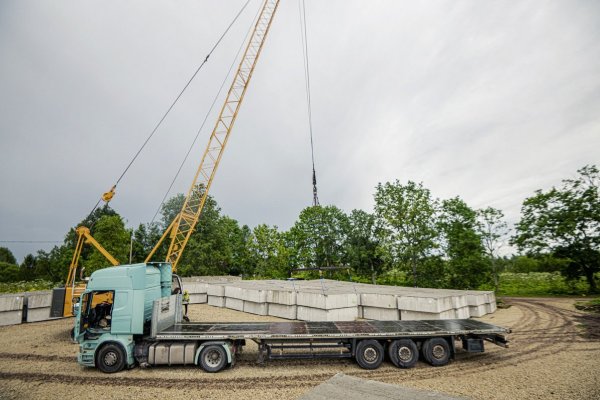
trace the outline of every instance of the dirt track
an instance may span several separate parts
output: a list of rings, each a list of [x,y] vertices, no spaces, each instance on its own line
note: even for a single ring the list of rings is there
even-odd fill
[[[206,398],[224,399],[242,396],[249,399],[295,398],[339,372],[363,378],[480,399],[600,399],[600,357],[600,322],[574,309],[572,299],[509,299],[510,308],[500,310],[482,320],[512,328],[511,348],[505,349],[488,344],[484,354],[458,353],[455,362],[437,369],[421,363],[414,369],[400,370],[387,363],[375,371],[362,370],[351,360],[318,360],[272,361],[263,366],[255,365],[256,346],[250,343],[235,368],[216,374],[207,374],[194,367],[135,369],[112,375],[105,375],[95,370],[79,367],[75,360],[77,345],[70,343],[67,332],[73,320],[63,320],[0,328],[0,399],[57,399],[75,396],[112,398],[151,399],[179,398],[183,399]],[[195,321],[276,320],[203,305],[190,307],[190,317]]]

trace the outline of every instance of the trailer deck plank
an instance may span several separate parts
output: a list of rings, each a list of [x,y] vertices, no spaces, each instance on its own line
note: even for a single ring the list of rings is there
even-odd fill
[[[341,338],[380,337],[424,336],[444,336],[474,334],[502,335],[510,332],[508,329],[471,319],[460,320],[431,320],[409,321],[357,321],[335,322],[308,322],[298,321],[290,322],[206,323],[182,323],[176,324],[158,333],[156,338],[161,340],[184,339],[196,339],[200,340],[215,339],[288,339]]]

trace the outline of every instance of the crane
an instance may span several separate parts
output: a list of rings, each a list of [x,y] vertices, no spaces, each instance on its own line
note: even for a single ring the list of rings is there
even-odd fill
[[[147,258],[146,263],[150,260],[168,234],[171,240],[167,254],[166,261],[171,263],[173,272],[175,272],[183,252],[199,219],[234,124],[265,41],[266,36],[269,30],[275,13],[279,4],[279,0],[265,0],[260,13],[242,57],[227,95],[216,122],[181,210]]]
[[[168,227],[144,262],[149,262],[168,235],[171,240],[167,254],[166,261],[171,263],[172,271],[176,272],[178,263],[199,219],[234,124],[262,49],[280,0],[265,0],[262,6],[258,17],[220,112],[181,210]],[[78,236],[78,242],[70,265],[68,277],[64,288],[54,288],[52,312],[58,314],[58,310],[62,310],[62,315],[52,315],[50,316],[72,316],[72,305],[78,298],[85,288],[85,284],[75,285],[76,270],[84,243],[90,243],[100,251],[109,261],[114,266],[121,264],[92,237],[88,228],[81,226],[76,229]],[[107,203],[114,197],[116,185],[102,195],[102,200]],[[55,302],[62,302],[62,307],[54,306]]]

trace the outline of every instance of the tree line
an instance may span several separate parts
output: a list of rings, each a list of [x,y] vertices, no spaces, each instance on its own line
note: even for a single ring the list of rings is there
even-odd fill
[[[301,211],[293,226],[287,231],[264,224],[251,228],[223,214],[215,199],[209,196],[198,224],[179,263],[178,272],[182,276],[227,274],[258,278],[287,278],[295,273],[307,277],[319,277],[319,272],[308,272],[323,267],[339,267],[335,271],[326,273],[328,277],[426,287],[468,289],[497,288],[499,272],[559,271],[569,280],[585,277],[592,292],[597,291],[596,273],[600,271],[600,200],[598,187],[600,175],[596,166],[585,166],[579,170],[576,178],[563,180],[560,186],[546,191],[537,191],[523,202],[520,221],[510,230],[501,210],[493,208],[473,209],[460,197],[436,199],[423,184],[410,181],[404,184],[398,181],[382,183],[376,186],[373,212],[355,209],[347,213],[333,205],[308,207]],[[98,208],[78,225],[90,226],[92,235],[121,263],[142,262],[182,207],[184,196],[180,193],[163,204],[160,221],[127,228],[122,217],[108,206]],[[65,279],[77,239],[74,226],[66,235],[63,244],[50,250],[27,255],[19,266],[8,249],[0,247],[0,281],[43,279],[59,282]],[[80,262],[87,274],[110,265],[103,256],[90,246],[84,246]],[[501,256],[501,248],[508,244],[515,246],[520,254],[509,256]],[[154,260],[165,260],[168,243],[163,243]]]

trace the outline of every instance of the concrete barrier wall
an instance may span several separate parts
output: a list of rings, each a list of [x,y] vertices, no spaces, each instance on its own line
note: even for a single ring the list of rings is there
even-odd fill
[[[22,321],[24,301],[25,298],[23,292],[18,294],[8,294],[0,296],[0,326],[12,325],[16,324],[20,324]]]

